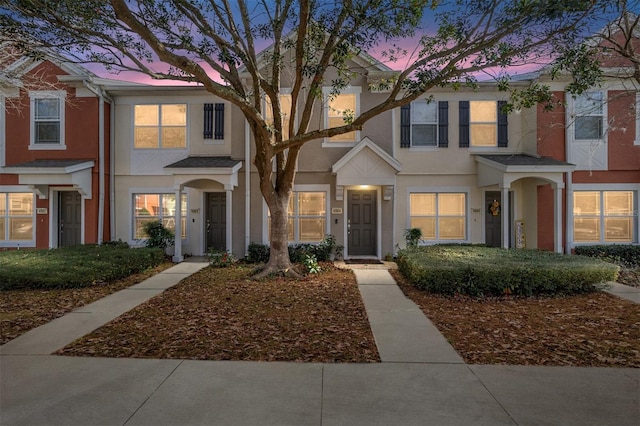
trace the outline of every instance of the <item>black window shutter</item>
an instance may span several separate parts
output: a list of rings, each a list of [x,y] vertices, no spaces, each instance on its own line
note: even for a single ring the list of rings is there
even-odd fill
[[[503,112],[503,108],[507,102],[505,101],[498,101],[497,104],[498,112],[497,110],[498,122],[498,128],[497,126],[498,134],[498,147],[508,147],[508,125],[507,114]]]
[[[224,103],[215,103],[215,126],[214,139],[219,140],[224,139]]]
[[[469,101],[459,101],[459,147],[469,147],[469,140],[470,142],[469,133],[469,126],[470,118]]]
[[[203,135],[204,139],[213,139],[213,104],[209,103],[204,103],[204,126]]]
[[[448,147],[448,101],[438,101],[438,147]]]
[[[400,136],[400,148],[409,148],[411,145],[411,110],[410,104],[406,104],[401,107],[401,113]]]

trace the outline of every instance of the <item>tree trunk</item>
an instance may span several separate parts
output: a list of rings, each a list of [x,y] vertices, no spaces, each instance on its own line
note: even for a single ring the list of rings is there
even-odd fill
[[[270,211],[270,257],[264,269],[254,276],[255,279],[263,278],[271,274],[281,274],[285,276],[298,277],[301,275],[292,267],[294,266],[290,260],[288,248],[288,205],[290,194],[290,190],[285,193],[271,192],[267,194],[263,194]]]

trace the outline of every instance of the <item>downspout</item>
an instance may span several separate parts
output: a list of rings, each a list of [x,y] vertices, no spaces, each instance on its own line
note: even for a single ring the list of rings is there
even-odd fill
[[[566,201],[565,199],[566,211],[564,224],[565,238],[565,254],[571,254],[571,245],[573,230],[573,199],[572,176],[572,171],[566,172],[566,181],[565,188]],[[564,102],[567,106],[567,110],[565,114],[565,155],[567,163],[571,163],[571,150],[569,125],[568,125],[571,112],[569,108],[569,102]]]
[[[251,182],[250,177],[251,170],[250,163],[250,131],[248,122],[245,118],[245,248],[244,252],[246,257],[248,254],[248,249],[250,242],[250,234],[251,192],[250,186]]]

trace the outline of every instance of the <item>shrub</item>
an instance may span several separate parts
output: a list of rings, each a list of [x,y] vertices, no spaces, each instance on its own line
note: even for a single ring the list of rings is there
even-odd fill
[[[157,265],[164,261],[164,250],[156,248],[131,248],[118,245],[106,245],[84,245],[47,250],[20,250],[8,251],[0,253],[0,290],[8,290],[22,288],[76,288],[114,281]]]
[[[268,245],[251,242],[248,247],[246,261],[252,263],[266,263],[269,259],[270,253],[270,249]]]
[[[510,250],[486,247],[462,246],[428,246],[401,250],[398,255],[397,263],[400,271],[418,288],[436,293],[451,295],[458,293],[474,296],[497,296],[505,294],[511,294],[527,296],[538,295],[576,294],[595,291],[604,288],[607,281],[615,281],[618,270],[617,266],[593,259],[576,256],[564,256],[549,252],[534,250]]]
[[[167,228],[159,221],[151,221],[145,223],[143,227],[144,232],[149,236],[146,242],[146,247],[153,247],[165,249],[174,245],[174,235],[172,231]]]
[[[304,266],[307,272],[311,274],[315,274],[320,273],[321,269],[315,256],[313,255],[308,255],[308,254],[303,257],[302,263]]]
[[[629,267],[640,267],[640,245],[590,245],[588,246],[579,246],[575,247],[574,251],[576,255],[598,258],[603,260],[608,261]]]
[[[403,234],[405,238],[407,248],[408,247],[417,247],[419,242],[422,237],[422,232],[420,228],[408,228],[410,229],[405,229]]]
[[[208,254],[209,256],[209,262],[212,267],[216,267],[218,268],[231,266],[236,260],[231,252],[226,251],[222,250],[210,249]]]

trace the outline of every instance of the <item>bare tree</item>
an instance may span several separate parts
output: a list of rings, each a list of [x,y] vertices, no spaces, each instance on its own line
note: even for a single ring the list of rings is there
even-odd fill
[[[315,139],[330,137],[361,129],[373,117],[413,101],[432,88],[447,85],[475,85],[477,73],[486,72],[498,79],[501,90],[510,90],[504,68],[548,60],[578,41],[587,28],[597,23],[611,8],[608,1],[592,0],[470,0],[466,1],[406,0],[178,0],[165,1],[145,0],[9,0],[0,11],[0,29],[6,34],[16,34],[29,39],[28,48],[36,52],[39,47],[51,48],[78,62],[100,62],[110,70],[135,70],[156,78],[200,83],[210,92],[236,105],[245,117],[252,132],[256,150],[254,161],[260,180],[260,188],[271,214],[270,259],[262,274],[283,271],[293,272],[287,250],[287,207],[294,180],[296,160],[304,144]],[[408,59],[406,67],[379,80],[376,87],[387,94],[382,101],[357,115],[349,113],[342,124],[329,128],[312,122],[313,111],[321,105],[323,86],[331,86],[329,97],[337,95],[355,78],[354,58],[374,48],[385,63]],[[516,98],[519,104],[530,105],[548,96],[548,89],[535,85]],[[286,107],[281,103],[280,94],[285,72],[292,101]],[[272,46],[260,53],[258,48],[267,39]],[[170,66],[165,72],[155,65],[159,62]],[[265,103],[272,109],[267,115]]]

